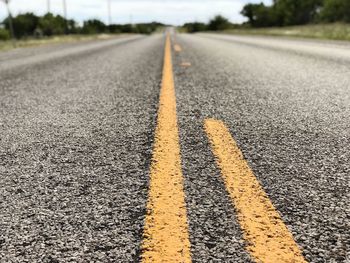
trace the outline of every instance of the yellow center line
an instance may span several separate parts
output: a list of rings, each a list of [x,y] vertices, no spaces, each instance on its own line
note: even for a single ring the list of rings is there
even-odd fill
[[[176,111],[176,102],[172,63],[171,52],[171,41],[168,34],[166,41],[164,58],[163,77],[161,90],[157,124],[152,162],[150,170],[150,185],[146,219],[145,220],[142,261],[146,263],[163,262],[191,262],[190,247],[187,218],[185,199],[185,195],[183,189],[183,177],[181,169],[179,138]]]
[[[216,157],[218,165],[220,169],[228,192],[235,206],[240,225],[248,245],[247,249],[257,262],[270,263],[295,263],[306,262],[292,235],[287,228],[262,187],[253,173],[227,128],[223,122],[211,119],[205,120],[205,129],[212,146],[213,153]]]

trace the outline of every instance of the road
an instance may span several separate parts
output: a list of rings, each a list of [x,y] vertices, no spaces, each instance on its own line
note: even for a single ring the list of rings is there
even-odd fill
[[[350,79],[350,44],[343,42],[209,34],[172,34],[171,39],[159,34],[150,36],[130,36],[97,42],[66,44],[0,52],[0,262],[248,262],[283,262],[350,263]]]

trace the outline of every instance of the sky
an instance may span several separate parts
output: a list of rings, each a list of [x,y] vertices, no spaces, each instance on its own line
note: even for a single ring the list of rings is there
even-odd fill
[[[233,22],[239,23],[245,21],[245,18],[240,15],[240,11],[245,4],[249,2],[263,2],[268,5],[272,0],[111,0],[111,13],[112,23],[132,23],[158,21],[167,24],[180,25],[186,22],[197,21],[206,22],[215,15],[220,14],[228,18]],[[67,15],[69,19],[74,19],[80,23],[87,19],[97,18],[108,24],[108,7],[107,0],[66,0],[67,4]],[[13,15],[25,12],[32,12],[38,15],[42,15],[46,13],[48,9],[48,1],[50,1],[51,12],[57,14],[63,14],[62,0],[10,0],[10,9]],[[0,0],[0,22],[7,16],[6,8],[2,1]]]

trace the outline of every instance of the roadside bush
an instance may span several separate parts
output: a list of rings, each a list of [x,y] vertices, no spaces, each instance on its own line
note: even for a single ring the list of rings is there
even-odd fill
[[[127,33],[146,34],[150,34],[154,32],[159,28],[164,26],[163,24],[156,22],[153,22],[149,23],[142,23],[131,25],[133,24],[114,25],[116,24],[110,25],[109,24],[108,29],[109,33]]]
[[[187,23],[183,25],[183,29],[184,27],[185,29],[188,33],[193,33],[197,32],[206,31],[207,29],[207,25],[203,23],[198,22],[195,22],[191,23]]]
[[[0,40],[8,40],[10,39],[10,35],[8,31],[5,29],[1,29],[0,27]]]
[[[157,22],[154,22],[150,23],[146,23],[136,24],[133,30],[135,33],[144,34],[150,34],[156,31],[158,28],[163,26],[163,24]]]

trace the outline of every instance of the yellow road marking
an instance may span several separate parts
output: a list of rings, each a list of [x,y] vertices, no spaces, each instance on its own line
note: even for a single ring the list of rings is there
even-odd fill
[[[175,44],[174,46],[174,50],[177,52],[181,52],[182,50],[181,46],[179,44]]]
[[[268,263],[295,263],[306,262],[292,235],[287,228],[265,192],[256,178],[224,123],[220,121],[210,119],[205,121],[205,129],[212,146],[212,149],[225,182],[226,188],[235,206],[237,213],[239,222],[248,245],[248,250],[257,262]]]
[[[154,149],[150,173],[150,182],[149,197],[147,207],[147,213],[145,221],[142,262],[146,263],[167,262],[191,262],[190,246],[185,199],[183,188],[183,177],[181,169],[179,138],[176,111],[176,103],[171,54],[171,42],[169,34],[166,39],[162,85],[160,95],[160,103],[159,107]]]

